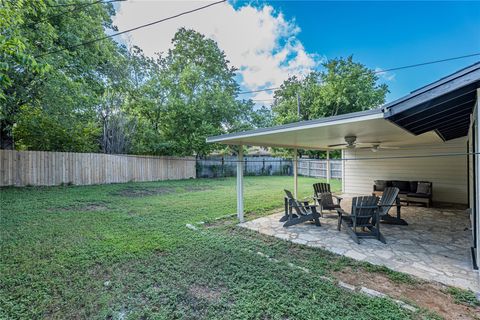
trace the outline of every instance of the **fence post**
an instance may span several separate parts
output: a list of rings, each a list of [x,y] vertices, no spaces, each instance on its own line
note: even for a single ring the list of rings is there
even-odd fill
[[[225,177],[225,173],[224,162],[224,156],[222,156],[221,165],[222,177]]]

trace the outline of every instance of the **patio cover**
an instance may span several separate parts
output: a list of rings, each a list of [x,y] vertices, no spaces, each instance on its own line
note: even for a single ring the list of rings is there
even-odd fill
[[[477,90],[480,86],[480,61],[426,86],[422,87],[401,98],[376,109],[307,121],[303,121],[279,126],[217,136],[207,138],[207,142],[235,145],[250,145],[323,150],[333,149],[329,145],[344,143],[344,136],[357,136],[357,142],[377,142],[384,146],[401,146],[436,143],[461,137],[467,135],[470,122],[470,117],[477,99]]]
[[[282,147],[296,149],[330,150],[336,149],[328,146],[345,143],[345,136],[356,136],[358,143],[372,143],[379,144],[384,147],[396,147],[434,144],[461,137],[467,136],[474,107],[478,100],[480,84],[480,61],[424,87],[417,89],[404,97],[376,109],[319,119],[299,122],[283,125],[211,137],[207,138],[207,142],[234,145],[249,145],[271,147]],[[243,149],[239,148],[237,166],[237,212],[239,220],[243,222]],[[295,151],[294,156],[294,190],[297,195],[297,164]]]
[[[334,150],[329,145],[345,143],[344,136],[357,136],[357,142],[373,142],[380,143],[384,146],[400,146],[418,144],[428,144],[442,142],[441,138],[431,132],[416,136],[384,118],[383,108],[307,121],[242,132],[209,137],[206,142],[234,145],[250,145],[272,147],[281,147],[297,149]]]

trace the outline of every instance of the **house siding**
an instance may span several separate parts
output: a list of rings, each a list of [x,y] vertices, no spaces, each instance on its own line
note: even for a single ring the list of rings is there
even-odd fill
[[[426,156],[434,154],[455,153],[466,153],[466,138],[460,138],[454,140],[425,147],[410,147],[403,149],[384,149],[374,153],[368,149],[363,149],[344,150],[344,192],[350,194],[368,194],[372,192],[373,180],[397,180],[420,181],[431,181],[433,185],[433,201],[467,204],[468,200],[467,171],[467,155],[407,158],[381,159],[388,157]]]

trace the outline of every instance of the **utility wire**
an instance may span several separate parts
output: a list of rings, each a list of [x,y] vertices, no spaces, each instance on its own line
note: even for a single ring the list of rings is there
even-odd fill
[[[38,55],[33,57],[38,58],[64,51],[74,49],[82,46],[87,45],[104,40],[110,38],[123,34],[137,30],[157,24],[163,22],[177,18],[181,16],[196,12],[207,8],[221,3],[226,2],[226,0],[222,0],[190,10],[165,18],[158,20],[142,25],[120,32],[106,36],[94,39],[74,45],[65,47],[60,49],[54,50]]]
[[[480,52],[476,53],[448,58],[444,59],[429,61],[415,64],[402,66],[379,70],[373,71],[374,74],[378,74],[383,73],[390,71],[400,70],[404,69],[417,67],[427,65],[439,63],[449,61],[467,58],[476,56],[480,56]],[[259,92],[277,90],[281,88],[279,87],[272,87],[270,88],[260,89],[256,90],[239,92],[238,94],[244,94],[255,93]]]
[[[384,160],[405,159],[426,158],[449,157],[463,156],[476,155],[480,155],[480,152],[446,152],[442,153],[436,153],[421,155],[388,156],[362,157],[341,158],[329,159],[328,161],[355,161],[376,160]],[[148,156],[126,155],[117,155],[120,156],[125,156],[137,158],[154,159],[159,159],[174,161],[189,161],[193,162],[200,161],[208,162],[231,163],[245,162],[248,163],[270,163],[281,162],[296,161],[292,158],[280,158],[268,160],[254,160],[244,159],[243,161],[235,160],[222,160],[220,156],[215,159],[202,158],[196,159],[192,157],[190,158],[178,158],[158,156]],[[301,158],[296,160],[299,162],[306,162],[327,161],[326,159],[319,159]]]
[[[470,57],[479,56],[480,54],[480,53],[475,53],[471,54],[460,56],[443,59],[431,61],[415,64],[392,68],[380,70],[375,71],[374,73],[383,73],[385,72],[398,70],[410,68],[432,64],[461,59]]]
[[[280,87],[272,87],[270,88],[260,89],[256,90],[248,91],[239,92],[238,94],[245,94],[261,92],[265,91],[269,91],[276,90],[280,89]]]

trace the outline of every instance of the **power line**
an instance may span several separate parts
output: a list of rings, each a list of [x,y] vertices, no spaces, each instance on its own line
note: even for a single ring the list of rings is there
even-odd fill
[[[384,73],[390,71],[400,70],[404,69],[417,67],[427,65],[439,63],[449,61],[467,58],[476,56],[480,56],[480,51],[479,53],[475,53],[466,55],[459,56],[443,59],[424,62],[410,65],[408,65],[386,69],[378,70],[372,72],[375,74]],[[279,87],[272,87],[270,88],[260,89],[256,90],[239,92],[238,94],[244,94],[255,93],[259,92],[277,90],[281,88]]]
[[[379,70],[378,70],[373,73],[383,73],[385,72],[398,70],[410,68],[432,64],[461,59],[470,57],[479,56],[480,54],[480,53],[475,53],[471,54],[460,56],[449,58],[437,60],[426,62],[410,65],[403,66],[394,68]]]
[[[77,48],[82,46],[87,45],[126,33],[137,30],[157,24],[163,22],[177,18],[181,16],[196,12],[221,3],[226,2],[226,0],[222,0],[213,3],[190,10],[165,18],[158,20],[142,25],[120,32],[106,36],[105,36],[81,43],[74,45],[65,47],[60,49],[54,50],[39,55],[33,56],[36,58],[44,57],[44,56],[60,52]]]
[[[225,163],[236,163],[240,162],[249,163],[263,163],[261,162],[270,163],[294,161],[294,158],[272,157],[276,159],[262,160],[255,160],[245,159],[241,161],[232,159],[221,159],[229,156],[218,156],[214,158],[200,158],[196,159],[192,157],[189,158],[181,157],[176,158],[167,156],[152,156],[130,155],[117,155],[120,156],[125,156],[138,158],[153,159],[160,157],[161,159],[175,161],[179,161],[194,162],[199,161]],[[410,159],[423,158],[451,157],[480,155],[480,152],[443,152],[441,153],[433,153],[420,155],[416,154],[397,156],[352,157],[331,159],[328,161],[357,161],[380,160]],[[327,161],[327,159],[300,158],[297,162],[306,162]],[[249,156],[253,158],[258,156]],[[323,151],[321,150],[312,150],[315,151]]]
[[[256,90],[248,91],[239,92],[238,94],[243,94],[254,93],[266,91],[271,91],[276,90],[281,88],[279,87],[272,87],[270,88],[260,89]]]

